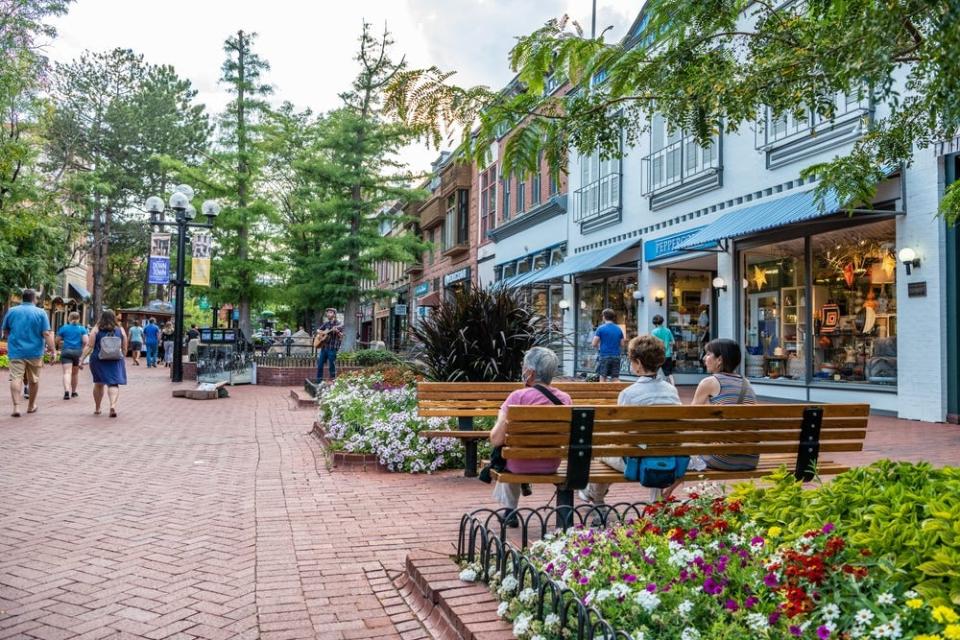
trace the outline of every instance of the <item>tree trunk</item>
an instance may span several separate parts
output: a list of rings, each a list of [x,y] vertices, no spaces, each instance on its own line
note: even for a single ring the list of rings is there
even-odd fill
[[[238,114],[237,140],[238,146],[238,206],[244,219],[238,231],[238,256],[242,264],[248,258],[248,251],[249,231],[247,227],[246,215],[248,183],[249,179],[248,172],[249,168],[246,153],[245,98],[245,57],[246,45],[242,29],[238,34]],[[239,326],[245,337],[249,340],[252,335],[249,290],[252,282],[244,282],[243,292],[239,301]]]

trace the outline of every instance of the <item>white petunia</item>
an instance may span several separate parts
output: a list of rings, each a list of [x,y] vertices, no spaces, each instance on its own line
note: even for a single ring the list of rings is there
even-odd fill
[[[691,627],[686,627],[681,634],[681,640],[699,640],[701,636],[699,631],[695,628]]]
[[[537,593],[534,589],[530,588],[526,588],[520,592],[518,598],[522,604],[529,606],[535,602],[537,597]]]
[[[475,582],[477,578],[477,573],[474,569],[470,568],[466,568],[460,572],[459,577],[460,580],[466,582]]]
[[[514,635],[521,638],[527,634],[530,630],[530,625],[533,618],[531,614],[527,613],[522,613],[514,620],[513,631]]]
[[[747,615],[747,625],[754,631],[761,631],[767,628],[768,624],[768,621],[766,616],[760,613],[751,613]]]
[[[506,617],[509,610],[509,602],[503,601],[498,605],[497,613],[498,617],[502,618]]]
[[[874,615],[872,612],[866,609],[860,609],[855,616],[855,620],[857,624],[862,625],[866,625],[873,619]]]
[[[895,597],[891,593],[887,592],[878,596],[877,600],[878,604],[883,605],[893,605],[896,601]]]
[[[677,607],[677,613],[683,617],[687,617],[692,610],[694,606],[693,602],[689,600],[683,600]]]
[[[824,606],[822,610],[822,616],[824,620],[829,622],[837,619],[841,614],[840,608],[834,603],[831,603]]]
[[[558,630],[560,625],[560,616],[554,613],[550,613],[545,616],[544,621],[544,630],[551,631]]]
[[[519,585],[517,580],[514,576],[510,575],[504,578],[501,585],[500,592],[508,595],[513,594],[516,590]]]
[[[912,590],[907,590],[903,595],[904,599],[913,599],[917,598],[919,594],[916,592]]]
[[[634,597],[634,601],[648,613],[650,613],[658,607],[660,603],[660,598],[654,593],[644,590],[638,592]]]

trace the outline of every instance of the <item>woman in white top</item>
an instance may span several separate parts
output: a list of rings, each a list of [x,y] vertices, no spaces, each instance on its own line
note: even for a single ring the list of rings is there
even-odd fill
[[[665,360],[665,348],[662,340],[650,335],[633,337],[628,346],[627,354],[631,370],[638,378],[635,383],[621,392],[618,397],[618,405],[677,405],[681,403],[676,387],[666,380],[658,371]],[[589,483],[585,491],[580,492],[580,498],[595,504],[603,504],[610,485],[601,483]],[[622,457],[605,457],[600,459],[608,465],[622,472],[625,468]]]

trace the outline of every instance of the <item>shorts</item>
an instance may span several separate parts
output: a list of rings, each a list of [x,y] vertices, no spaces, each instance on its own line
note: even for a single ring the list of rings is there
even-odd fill
[[[621,360],[620,356],[600,356],[597,361],[596,371],[597,375],[604,377],[619,378],[621,366]]]
[[[673,373],[675,363],[674,359],[671,357],[665,360],[661,366],[662,371],[664,376],[667,377],[671,376]]]
[[[28,383],[37,384],[39,381],[40,375],[43,365],[42,357],[33,359],[13,359],[9,360],[9,378],[11,381],[25,378]]]
[[[134,341],[130,343],[130,348],[131,352],[136,353],[138,353],[142,351],[142,344],[143,343]]]
[[[60,359],[61,364],[72,364],[72,366],[76,367],[80,366],[80,362],[82,351],[80,350],[61,350]]]

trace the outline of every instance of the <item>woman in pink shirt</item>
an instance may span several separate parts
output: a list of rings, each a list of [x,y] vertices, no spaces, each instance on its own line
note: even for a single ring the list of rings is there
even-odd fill
[[[490,436],[490,440],[493,446],[504,446],[508,424],[506,419],[507,407],[519,405],[535,405],[572,404],[570,396],[561,390],[549,386],[558,368],[558,358],[552,350],[542,347],[533,347],[524,356],[521,373],[524,388],[513,391],[505,400],[501,406],[498,418]],[[557,458],[539,459],[506,460],[506,470],[515,473],[542,474],[554,473],[562,462],[558,457]],[[494,489],[493,496],[505,507],[515,510],[518,506],[521,490],[520,484],[498,482]],[[509,526],[516,526],[516,515],[508,519]],[[559,402],[555,402],[547,394],[554,396]],[[545,393],[536,387],[544,389]]]

